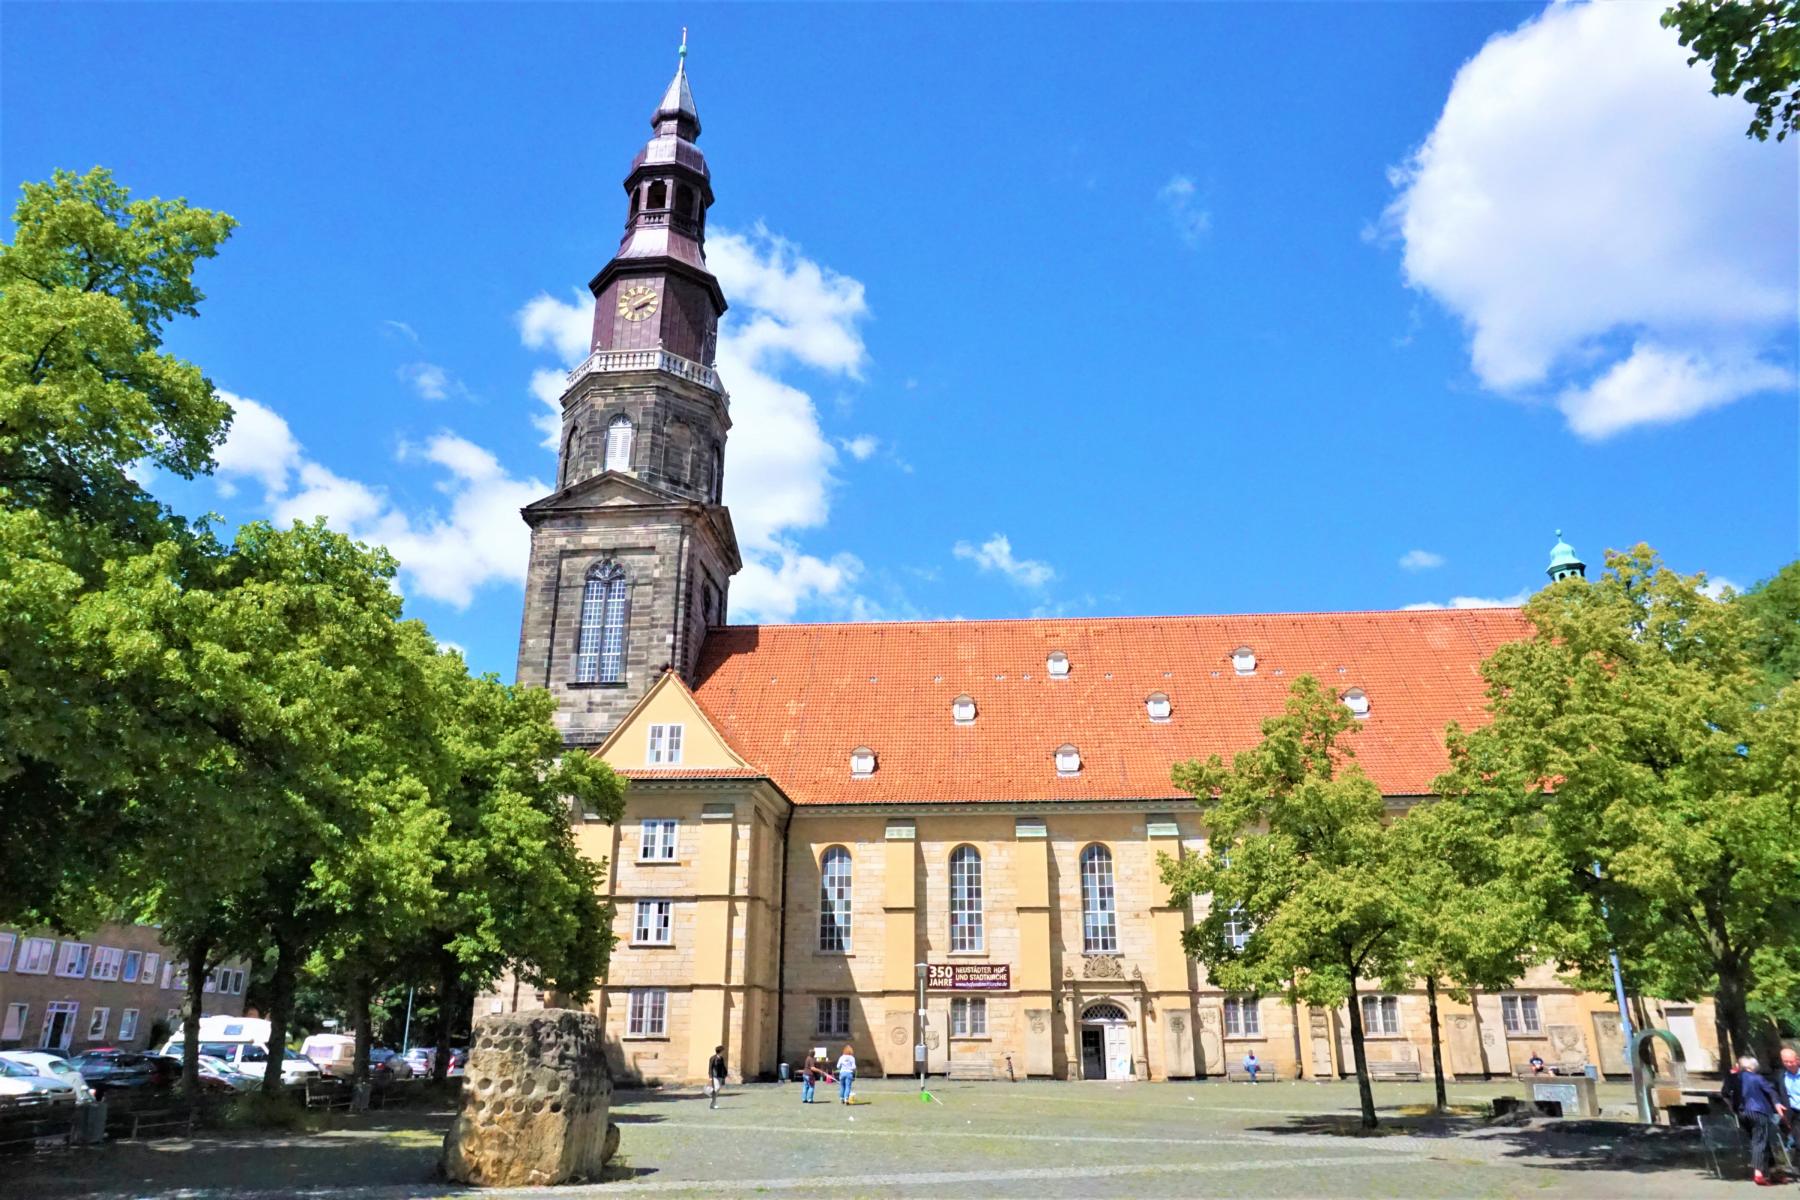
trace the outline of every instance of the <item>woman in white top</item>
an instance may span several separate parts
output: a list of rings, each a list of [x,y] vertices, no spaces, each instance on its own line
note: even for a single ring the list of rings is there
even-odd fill
[[[836,1068],[840,1089],[840,1103],[849,1103],[857,1065],[852,1045],[846,1044],[836,1063]]]

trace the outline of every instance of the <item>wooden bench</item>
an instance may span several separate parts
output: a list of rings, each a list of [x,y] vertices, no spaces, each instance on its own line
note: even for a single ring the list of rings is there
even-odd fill
[[[1240,1065],[1227,1068],[1226,1077],[1228,1082],[1252,1082],[1252,1076]],[[1275,1067],[1268,1065],[1259,1065],[1258,1072],[1256,1077],[1257,1081],[1278,1081],[1280,1077],[1279,1073]]]
[[[968,1060],[952,1060],[947,1065],[946,1078],[953,1081],[991,1081],[997,1078],[992,1062],[984,1059],[970,1059]]]
[[[1421,1078],[1420,1066],[1416,1059],[1393,1059],[1389,1060],[1368,1060],[1366,1064],[1370,1080],[1417,1081]]]
[[[329,1082],[309,1082],[305,1084],[303,1100],[305,1107],[309,1109],[318,1108],[329,1110],[338,1108],[349,1109],[353,1099],[353,1088],[336,1080]]]

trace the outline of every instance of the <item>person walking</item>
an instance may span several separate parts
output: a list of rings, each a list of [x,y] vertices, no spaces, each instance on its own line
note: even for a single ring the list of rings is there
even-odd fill
[[[1800,1137],[1800,1051],[1785,1046],[1780,1052],[1781,1070],[1779,1077],[1778,1099],[1784,1100],[1787,1108],[1787,1143],[1790,1151],[1795,1150],[1797,1141]]]
[[[717,1101],[725,1083],[727,1075],[727,1067],[724,1053],[725,1047],[721,1045],[715,1048],[715,1052],[708,1062],[708,1074],[707,1093],[709,1097],[709,1108],[715,1110],[718,1106]]]
[[[836,1063],[836,1068],[840,1091],[840,1103],[849,1104],[857,1065],[853,1046],[846,1044]]]
[[[1751,1165],[1755,1184],[1762,1186],[1773,1186],[1773,1149],[1770,1138],[1779,1136],[1777,1122],[1788,1113],[1787,1105],[1778,1097],[1774,1088],[1759,1072],[1759,1062],[1753,1056],[1745,1055],[1738,1059],[1740,1095],[1739,1122],[1749,1136]]]
[[[809,1050],[805,1057],[801,1070],[802,1090],[802,1103],[809,1104],[814,1102],[815,1087],[820,1070],[818,1060],[813,1051]]]

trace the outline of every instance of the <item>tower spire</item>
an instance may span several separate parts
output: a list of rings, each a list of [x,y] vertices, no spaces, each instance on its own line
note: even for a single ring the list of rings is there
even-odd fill
[[[1546,573],[1554,583],[1570,576],[1585,578],[1585,564],[1580,560],[1572,546],[1563,539],[1563,530],[1556,530],[1557,543],[1552,548],[1550,561]]]
[[[700,123],[685,69],[687,53],[687,28],[683,27],[676,72],[652,118],[652,124],[659,135],[671,133],[690,141],[696,139],[700,132]]]

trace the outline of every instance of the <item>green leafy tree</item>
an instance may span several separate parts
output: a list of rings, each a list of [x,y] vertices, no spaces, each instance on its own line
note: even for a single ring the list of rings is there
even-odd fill
[[[1206,809],[1210,836],[1205,855],[1162,861],[1162,876],[1176,904],[1210,894],[1210,910],[1205,920],[1184,932],[1186,951],[1204,964],[1212,982],[1229,991],[1285,995],[1290,1002],[1333,1008],[1346,1003],[1364,1128],[1377,1126],[1358,996],[1358,982],[1392,977],[1400,964],[1407,903],[1399,880],[1409,869],[1390,834],[1380,791],[1355,763],[1345,737],[1357,723],[1338,698],[1307,675],[1292,685],[1283,714],[1263,722],[1261,743],[1226,763],[1218,756],[1177,765],[1172,778]],[[1225,922],[1248,920],[1252,932],[1239,950],[1226,935]]]
[[[26,185],[14,214],[15,240],[0,249],[0,825],[22,844],[59,847],[57,855],[16,855],[0,878],[0,922],[81,927],[110,914],[119,900],[112,866],[138,839],[160,793],[144,784],[167,764],[208,751],[186,744],[187,728],[168,722],[159,702],[175,695],[161,661],[142,663],[138,673],[120,671],[100,630],[107,613],[136,607],[144,580],[181,582],[200,566],[190,530],[144,490],[133,473],[148,467],[187,477],[207,469],[230,415],[198,368],[161,351],[162,327],[174,317],[194,314],[202,297],[192,278],[198,261],[213,256],[235,224],[230,217],[175,201],[135,200],[102,169]]]
[[[1800,560],[1787,565],[1770,578],[1759,583],[1737,598],[1736,603],[1751,623],[1751,653],[1758,664],[1770,692],[1777,692],[1800,679]]]
[[[1780,142],[1800,121],[1800,4],[1793,0],[1683,0],[1664,12],[1661,24],[1679,31],[1681,45],[1694,49],[1689,65],[1706,58],[1711,64],[1715,96],[1743,94],[1756,110],[1746,133],[1765,142],[1772,131]]]
[[[1585,986],[1606,986],[1609,948],[1616,945],[1634,987],[1676,1001],[1714,997],[1723,1052],[1748,1053],[1753,1042],[1751,1011],[1772,1012],[1792,1000],[1768,990],[1781,982],[1758,972],[1800,941],[1800,840],[1792,835],[1800,816],[1800,687],[1769,693],[1759,621],[1741,600],[1709,597],[1702,576],[1684,577],[1666,568],[1648,546],[1607,556],[1608,572],[1597,581],[1567,580],[1540,591],[1525,607],[1538,636],[1500,647],[1483,666],[1493,720],[1472,734],[1450,729],[1452,768],[1438,783],[1438,791],[1475,807],[1507,845],[1515,885],[1536,892],[1545,915],[1544,947]]]

